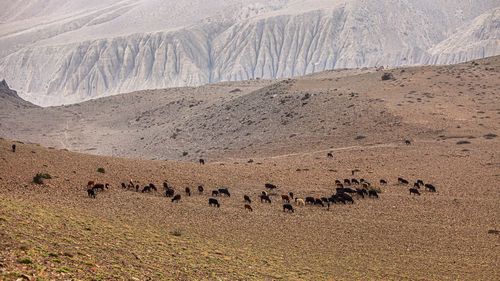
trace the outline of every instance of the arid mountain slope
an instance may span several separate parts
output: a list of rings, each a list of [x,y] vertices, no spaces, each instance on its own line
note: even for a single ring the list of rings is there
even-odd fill
[[[227,158],[245,158],[334,149],[356,145],[374,145],[399,143],[406,139],[425,143],[452,136],[480,138],[487,133],[498,133],[497,123],[499,114],[498,94],[500,87],[500,56],[474,62],[450,66],[432,66],[376,71],[372,69],[360,70],[330,71],[294,79],[274,81],[262,80],[223,83],[194,88],[180,88],[129,93],[68,106],[16,110],[2,109],[0,133],[3,137],[96,154],[155,159],[171,159],[194,160],[201,156],[212,160]],[[387,71],[395,78],[383,81],[380,77]]]

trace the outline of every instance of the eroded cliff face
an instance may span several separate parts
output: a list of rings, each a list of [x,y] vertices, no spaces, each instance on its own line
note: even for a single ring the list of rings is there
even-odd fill
[[[86,24],[63,25],[69,31],[49,29],[57,35],[39,37],[44,39],[30,44],[22,43],[23,47],[0,58],[0,74],[8,79],[24,98],[40,105],[54,105],[78,102],[97,97],[138,90],[183,86],[194,86],[221,81],[230,81],[260,78],[277,78],[295,76],[331,69],[386,65],[393,66],[421,64],[448,64],[499,54],[499,25],[497,3],[488,0],[474,6],[468,1],[457,1],[452,5],[446,1],[336,1],[306,0],[302,1],[273,1],[266,4],[256,2],[246,6],[236,1],[230,1],[231,5],[221,6],[221,11],[208,13],[205,18],[197,12],[192,24],[181,27],[161,22],[170,28],[164,31],[146,32],[152,28],[158,29],[162,25],[142,24],[149,17],[134,18],[135,6],[127,1],[115,3],[105,12],[99,9],[98,17],[93,19],[91,27]],[[139,25],[144,25],[145,32],[136,32],[138,28],[130,28],[135,34],[115,36],[98,32],[100,38],[92,38],[88,31],[101,26],[114,30],[117,21],[125,22],[119,11],[129,15]],[[0,37],[0,44],[8,45],[17,37],[24,38],[20,32]],[[145,1],[156,8],[163,7],[161,2]],[[172,11],[181,12],[184,7],[173,6]],[[156,14],[149,20],[154,21],[161,17]],[[221,2],[212,0],[207,5]],[[74,38],[81,33],[81,39]]]

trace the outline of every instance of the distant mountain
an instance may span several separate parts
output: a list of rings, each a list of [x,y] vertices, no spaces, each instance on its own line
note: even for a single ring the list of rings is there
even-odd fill
[[[273,1],[201,0],[177,1],[144,0],[140,1],[98,0],[85,1],[38,0],[34,1],[14,1],[4,4],[0,13],[0,76],[6,77],[24,98],[41,105],[53,105],[77,102],[98,97],[137,90],[181,86],[193,86],[221,81],[297,76],[329,69],[387,65],[392,66],[424,64],[448,64],[500,54],[499,39],[498,0],[473,1],[465,0],[391,0],[277,0]]]

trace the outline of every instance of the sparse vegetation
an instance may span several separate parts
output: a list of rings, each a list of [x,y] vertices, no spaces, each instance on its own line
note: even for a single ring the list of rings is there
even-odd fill
[[[100,166],[97,170],[97,172],[101,173],[105,173],[105,169],[101,167]]]
[[[23,264],[31,264],[34,262],[31,259],[27,258],[21,258],[17,260],[18,263]]]
[[[37,173],[33,178],[33,183],[38,184],[42,184],[44,183],[44,179],[50,179],[52,178],[50,174],[46,173]]]

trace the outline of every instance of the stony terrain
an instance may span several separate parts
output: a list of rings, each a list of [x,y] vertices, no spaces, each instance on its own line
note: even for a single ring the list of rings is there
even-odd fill
[[[370,69],[354,72],[325,72],[292,80],[227,83],[197,88],[185,88],[134,93],[101,99],[71,106],[47,108],[11,108],[22,101],[13,98],[1,103],[0,133],[5,139],[0,139],[0,280],[282,280],[500,280],[500,189],[499,122],[500,58],[494,58],[452,66],[407,68],[378,71]],[[351,178],[351,170],[357,170],[354,177],[369,180],[380,192],[379,199],[355,198],[355,205],[295,206],[295,214],[283,213],[279,195],[293,191],[299,198],[329,196],[335,191],[334,179]],[[159,187],[165,179],[183,196],[180,203],[173,203],[161,192],[143,193],[121,189],[120,184],[131,179],[143,185],[153,182]],[[407,187],[396,184],[398,176],[413,181],[419,178],[436,186],[437,193],[421,190],[422,196],[410,195]],[[219,197],[221,208],[208,207],[209,190],[226,185],[232,193],[230,198]],[[86,185],[89,180],[111,183],[111,188],[97,194],[97,199],[87,198]],[[270,204],[260,203],[257,198],[267,181],[278,185]],[[186,186],[195,189],[201,183],[207,192],[189,197],[182,192]],[[41,185],[31,183],[36,173],[46,173],[52,176]],[[254,212],[244,210],[243,194],[252,196]],[[392,73],[393,79],[381,81],[382,73]],[[201,155],[208,161],[205,166],[195,162]],[[388,186],[378,185],[380,179],[388,179]],[[11,144],[18,146],[15,153],[11,151]],[[108,154],[99,157],[88,153]],[[326,158],[327,151],[335,157]]]

